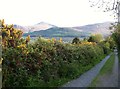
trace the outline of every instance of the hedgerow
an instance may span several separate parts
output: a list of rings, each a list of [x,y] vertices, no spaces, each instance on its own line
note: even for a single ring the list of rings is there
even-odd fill
[[[29,43],[30,39],[30,35],[25,39],[22,38],[22,34],[19,35],[21,36],[17,36],[17,29],[15,29],[12,25],[9,29],[6,25],[4,26],[2,22],[2,24],[2,32],[4,28],[4,35],[5,39],[3,38],[2,46],[3,46],[2,56],[3,60],[2,65],[3,65],[2,69],[3,73],[3,87],[11,87],[9,86],[16,87],[22,86],[29,87],[40,87],[47,86],[45,87],[57,86],[55,87],[60,86],[69,80],[76,78],[86,71],[93,67],[94,65],[98,63],[103,59],[106,54],[103,47],[107,47],[101,45],[94,42],[83,42],[79,44],[64,43],[63,44],[62,39],[58,40],[52,39],[45,39],[41,37],[38,38],[35,42]],[[16,33],[12,34],[12,30],[9,34],[10,35],[5,34],[11,29],[16,30]],[[12,37],[13,42],[12,44],[10,40],[7,40]],[[15,39],[14,35],[16,35]]]

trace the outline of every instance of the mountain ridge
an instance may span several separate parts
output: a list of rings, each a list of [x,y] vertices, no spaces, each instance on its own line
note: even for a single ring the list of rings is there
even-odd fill
[[[83,37],[85,36],[89,36],[91,34],[102,34],[103,36],[107,36],[111,34],[111,30],[110,32],[109,27],[110,27],[112,22],[108,22],[100,23],[90,24],[82,26],[68,27],[58,27],[54,25],[47,23],[43,22],[39,22],[41,23],[38,23],[32,26],[24,26],[26,27],[19,26],[15,26],[18,27],[23,28],[24,36],[30,34],[32,35],[30,36],[40,36],[38,35],[45,36],[51,36],[49,37],[56,36],[80,36],[80,33]],[[66,34],[66,30],[68,31]],[[62,31],[62,32],[63,33],[59,32]],[[58,30],[54,30],[56,29],[57,29]],[[59,30],[61,30],[59,31],[56,31]],[[48,34],[50,35],[47,35]]]
[[[51,28],[50,28],[46,30],[41,30],[28,33],[25,33],[24,36],[31,35],[29,36],[36,37],[40,36],[45,37],[75,37],[75,36],[79,37],[83,34],[81,32],[73,30],[72,28],[68,28],[58,27],[53,27]]]

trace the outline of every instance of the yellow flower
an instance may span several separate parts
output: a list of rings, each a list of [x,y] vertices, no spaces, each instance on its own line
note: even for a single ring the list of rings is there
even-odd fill
[[[28,54],[30,52],[25,53]]]
[[[10,36],[10,30],[8,30],[7,34],[8,32],[8,36]]]
[[[12,37],[9,38],[12,39]]]
[[[26,48],[26,44],[22,44],[16,47],[20,48]]]
[[[47,41],[50,42],[50,39],[48,37]]]
[[[55,43],[56,41],[56,39],[54,38],[52,38],[52,42]]]
[[[0,64],[2,64],[3,57],[2,59],[1,57]]]
[[[0,39],[2,39],[2,36],[0,36]]]
[[[26,38],[26,41],[29,42],[30,40],[30,36],[29,34]]]
[[[59,40],[60,44],[62,42],[62,38],[60,38]]]

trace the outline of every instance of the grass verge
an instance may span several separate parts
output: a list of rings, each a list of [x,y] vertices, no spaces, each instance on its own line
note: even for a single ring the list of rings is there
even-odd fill
[[[120,50],[119,48],[118,52],[119,64],[120,62]]]
[[[89,87],[89,89],[96,87],[96,85],[100,82],[99,79],[100,77],[110,73],[112,72],[112,68],[114,64],[114,59],[115,57],[114,52],[108,60],[107,60],[105,64],[100,71],[100,72],[92,82]]]

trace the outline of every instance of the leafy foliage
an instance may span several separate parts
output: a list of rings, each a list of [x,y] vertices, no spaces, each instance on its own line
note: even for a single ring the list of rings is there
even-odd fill
[[[113,26],[115,29],[115,31],[112,35],[112,36],[115,41],[117,45],[118,51],[118,56],[120,60],[120,23],[118,23],[118,24]]]
[[[120,24],[117,24],[117,25],[113,27],[116,29],[113,34],[112,34],[114,39],[120,49]]]
[[[91,36],[90,36],[88,40],[88,42],[97,42],[97,43],[103,40],[102,35],[100,34],[95,34]]]
[[[38,38],[35,42],[27,44],[30,40],[30,36],[29,36],[25,39],[21,38],[21,34],[20,33],[20,38],[18,34],[14,34],[10,33],[10,36],[7,32],[11,29],[14,29],[13,31],[16,30],[17,33],[19,30],[15,29],[12,27],[9,29],[8,30],[8,25],[6,29],[4,25],[2,29],[3,38],[1,39],[5,40],[2,42],[4,48],[3,49],[3,54],[2,56],[4,60],[3,61],[3,87],[8,86],[8,87],[12,86],[16,87],[23,86],[40,87],[47,86],[45,87],[55,86],[59,86],[64,83],[71,79],[73,79],[77,77],[92,67],[97,63],[101,61],[101,60],[106,54],[104,51],[104,47],[102,43],[100,46],[100,44],[93,42],[89,42],[85,41],[80,43],[75,44],[65,43],[62,42],[62,38],[59,39],[61,40],[56,40],[55,38],[49,39],[45,39],[41,37]],[[14,41],[13,46],[8,39],[10,38],[11,36]],[[109,48],[107,44],[104,46],[107,47]],[[16,38],[13,36],[17,35]],[[3,21],[0,22],[3,23]]]
[[[72,42],[72,44],[79,44],[80,42],[79,38],[75,37]]]

